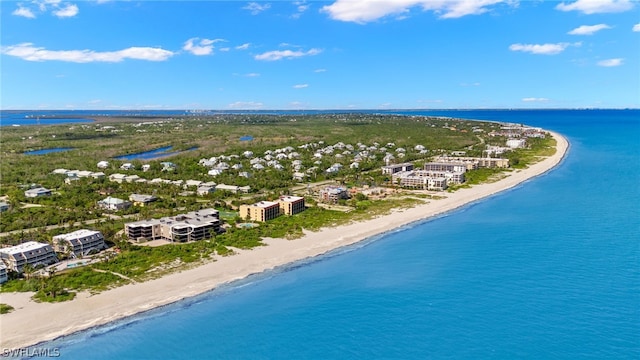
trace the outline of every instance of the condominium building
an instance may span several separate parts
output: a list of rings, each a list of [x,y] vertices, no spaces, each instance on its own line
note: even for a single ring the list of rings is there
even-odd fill
[[[92,230],[82,229],[70,233],[58,235],[52,238],[55,250],[58,252],[63,252],[72,254],[77,257],[81,257],[86,256],[93,252],[98,252],[106,248],[103,234],[101,232]]]
[[[349,194],[346,188],[340,187],[327,187],[320,190],[319,195],[319,200],[322,202],[336,204],[339,200],[344,199],[349,199]]]
[[[296,196],[281,196],[278,201],[279,206],[282,213],[286,215],[293,215],[301,212],[305,210],[305,205],[304,198]]]
[[[42,265],[45,266],[57,262],[58,260],[52,246],[48,244],[30,241],[14,246],[0,249],[0,258],[4,263],[8,269],[21,273],[24,267],[28,264],[34,267]]]
[[[415,170],[411,171],[401,172],[394,174],[392,179],[393,183],[403,187],[441,191],[446,189],[451,184],[460,184],[464,182],[464,172],[437,171]]]
[[[459,172],[464,172],[467,170],[467,166],[464,164],[453,162],[429,162],[424,165],[424,170],[429,171],[438,171]]]
[[[196,241],[211,238],[214,233],[220,232],[220,228],[219,211],[209,208],[174,216],[157,219],[144,220],[125,224],[125,232],[128,238],[139,242],[162,239],[174,242]]]
[[[441,157],[437,157],[434,161],[444,162],[459,163],[467,165],[467,170],[481,168],[505,168],[509,167],[509,159],[501,158],[494,158],[472,157],[449,157],[443,156]],[[473,167],[470,169],[469,166]]]
[[[404,171],[408,171],[413,170],[414,167],[412,163],[400,163],[402,164],[397,164],[387,165],[382,167],[382,174],[392,175],[398,172]]]
[[[280,207],[279,203],[275,202],[265,201],[261,201],[250,205],[240,205],[240,212],[239,216],[244,219],[249,219],[255,221],[259,221],[264,222],[275,218],[280,215]]]

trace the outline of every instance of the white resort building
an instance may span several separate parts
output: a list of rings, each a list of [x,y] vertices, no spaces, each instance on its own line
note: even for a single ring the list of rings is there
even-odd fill
[[[33,268],[42,265],[45,266],[57,262],[58,260],[52,246],[48,244],[30,241],[14,246],[0,249],[0,258],[4,263],[8,269],[21,273],[25,265],[30,264]]]
[[[92,230],[82,229],[70,233],[58,235],[52,238],[55,250],[58,252],[68,253],[75,257],[81,257],[89,255],[91,253],[98,252],[106,248],[103,234],[101,232]]]

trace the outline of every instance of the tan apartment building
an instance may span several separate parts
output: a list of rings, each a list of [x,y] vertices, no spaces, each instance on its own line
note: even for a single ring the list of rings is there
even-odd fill
[[[241,205],[239,210],[240,212],[239,216],[243,219],[251,219],[249,220],[264,222],[275,218],[280,215],[280,207],[279,203],[275,202],[265,201],[261,201],[250,205]]]
[[[281,196],[278,201],[279,206],[282,213],[286,215],[293,215],[301,212],[305,210],[305,205],[304,198],[296,196]]]

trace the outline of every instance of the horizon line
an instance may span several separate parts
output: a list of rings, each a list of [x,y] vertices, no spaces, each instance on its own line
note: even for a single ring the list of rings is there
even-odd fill
[[[0,109],[0,112],[9,111],[104,111],[173,111],[198,112],[230,112],[247,111],[251,112],[270,111],[347,111],[403,111],[447,111],[490,110],[508,111],[519,110],[640,110],[640,107],[556,107],[538,108],[516,107],[477,108],[469,107],[463,107],[461,108],[388,108],[384,109],[374,108],[321,108],[299,109],[280,109],[276,108],[270,109],[201,109],[175,108],[124,108],[116,109],[112,108],[100,109],[78,108],[79,109],[21,109],[17,108],[13,109]]]

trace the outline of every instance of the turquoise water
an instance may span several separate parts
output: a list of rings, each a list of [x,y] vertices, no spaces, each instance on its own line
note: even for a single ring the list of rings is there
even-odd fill
[[[571,143],[571,150],[559,168],[508,191],[434,219],[409,226],[321,258],[312,259],[248,279],[204,295],[102,327],[79,333],[41,346],[59,347],[62,359],[486,359],[639,359],[640,351],[640,111],[442,111],[427,114],[507,121],[539,126],[565,134]]]

